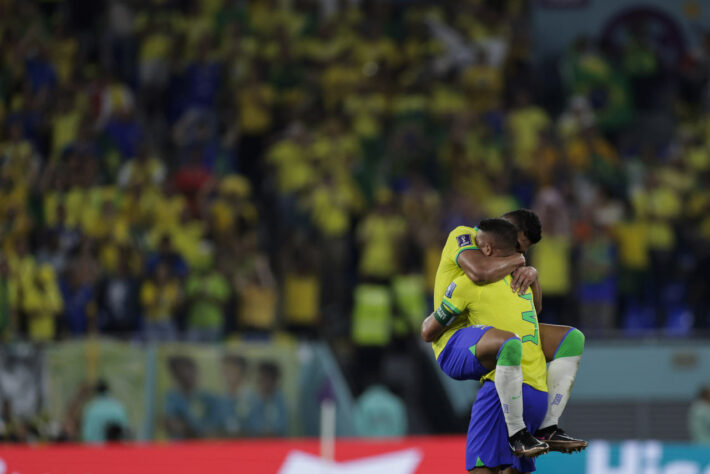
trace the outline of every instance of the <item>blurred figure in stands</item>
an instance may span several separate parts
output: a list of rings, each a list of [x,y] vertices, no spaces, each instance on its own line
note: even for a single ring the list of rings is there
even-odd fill
[[[710,445],[710,386],[707,385],[702,387],[696,399],[690,406],[688,417],[688,423],[691,440],[696,443]]]
[[[161,237],[157,252],[149,256],[146,261],[146,271],[152,274],[160,263],[165,263],[168,267],[169,273],[173,276],[180,278],[186,276],[188,272],[188,268],[185,261],[178,251],[174,248],[172,240],[170,236],[166,234]]]
[[[144,334],[147,340],[172,340],[176,338],[177,332],[175,321],[175,317],[182,298],[182,291],[178,280],[170,274],[169,268],[166,262],[159,262],[152,277],[143,284],[140,294],[140,300],[144,315]]]
[[[218,402],[215,396],[199,389],[198,368],[193,360],[185,356],[173,356],[168,361],[168,365],[175,387],[168,391],[165,402],[165,427],[168,437],[172,439],[185,439],[202,437],[212,434],[218,422]]]
[[[252,396],[247,424],[249,434],[255,436],[286,436],[288,427],[288,415],[284,398],[279,388],[280,370],[278,366],[272,362],[264,361],[259,364],[258,373],[257,392]]]
[[[187,340],[198,342],[214,342],[220,340],[223,334],[225,305],[230,296],[230,288],[229,283],[223,274],[214,267],[213,259],[209,257],[200,265],[195,268],[186,282],[185,291],[187,302]]]
[[[129,425],[127,414],[125,409],[122,403],[110,394],[109,387],[105,380],[101,380],[96,384],[95,391],[95,395],[88,402],[83,409],[81,435],[82,441],[92,443],[102,443],[108,441],[117,441],[125,438],[128,431]]]
[[[405,405],[401,398],[393,394],[384,384],[376,383],[369,386],[358,398],[355,405],[354,422],[357,435],[365,437],[389,437],[404,436],[407,432],[407,417]]]
[[[246,376],[248,368],[246,359],[237,355],[226,355],[222,360],[222,373],[225,385],[225,392],[222,398],[219,418],[223,424],[222,429],[227,436],[242,436],[246,434],[246,426],[247,420],[250,410],[250,401],[255,395],[252,390],[246,383]]]
[[[130,251],[124,247],[120,252],[117,271],[106,274],[98,284],[99,325],[102,332],[124,335],[129,335],[137,329],[139,312],[139,295],[140,283],[133,273],[130,268]]]

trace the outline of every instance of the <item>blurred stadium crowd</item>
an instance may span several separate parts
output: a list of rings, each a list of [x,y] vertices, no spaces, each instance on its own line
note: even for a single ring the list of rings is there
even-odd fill
[[[4,341],[23,338],[38,342],[95,333],[153,340],[215,341],[248,330],[286,330],[364,345],[385,345],[394,337],[411,334],[426,313],[442,243],[449,229],[520,207],[532,207],[543,219],[543,238],[528,258],[538,268],[546,301],[542,321],[578,324],[589,336],[661,330],[679,335],[708,324],[706,268],[710,257],[710,123],[707,118],[710,40],[672,66],[636,29],[621,46],[606,48],[582,37],[558,63],[539,74],[532,62],[526,1],[472,1],[405,4],[383,2],[186,0],[80,2],[0,0],[0,332]],[[555,75],[563,85],[553,96],[541,79]]]

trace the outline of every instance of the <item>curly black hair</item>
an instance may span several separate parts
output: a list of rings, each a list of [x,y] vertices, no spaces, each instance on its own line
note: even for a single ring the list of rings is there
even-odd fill
[[[541,240],[542,234],[541,223],[539,217],[532,211],[524,208],[506,213],[502,217],[511,220],[516,227],[524,233],[524,234],[529,240],[531,244],[536,244]]]

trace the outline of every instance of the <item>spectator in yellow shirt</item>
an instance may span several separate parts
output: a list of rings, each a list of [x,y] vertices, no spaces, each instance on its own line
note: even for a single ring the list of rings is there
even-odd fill
[[[358,227],[357,236],[362,249],[362,253],[359,264],[359,272],[362,277],[380,280],[388,280],[400,271],[399,250],[407,229],[406,221],[402,216],[395,213],[394,204],[394,199],[389,190],[380,190],[378,199],[380,203],[375,210],[365,217]]]
[[[144,283],[140,292],[140,300],[144,318],[144,335],[147,340],[167,341],[176,339],[177,331],[175,321],[182,299],[182,292],[179,280],[170,276],[170,268],[166,262],[161,261],[157,265],[153,276]]]
[[[22,294],[23,312],[27,319],[27,329],[29,338],[36,342],[46,342],[54,339],[56,332],[56,319],[63,309],[63,302],[54,270],[50,265],[42,265],[36,271],[33,279],[22,285]]]

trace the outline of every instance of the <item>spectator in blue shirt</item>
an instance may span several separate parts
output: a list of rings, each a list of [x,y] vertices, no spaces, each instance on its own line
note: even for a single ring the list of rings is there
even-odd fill
[[[146,272],[151,275],[156,269],[160,263],[165,263],[170,270],[171,277],[182,278],[186,276],[188,271],[187,265],[184,259],[172,245],[172,241],[169,235],[165,234],[161,239],[158,247],[158,251],[147,258],[146,265]]]
[[[258,371],[257,392],[252,395],[247,423],[248,433],[254,436],[274,437],[287,435],[288,415],[284,398],[279,388],[280,371],[278,366],[272,362],[264,361],[259,364]]]
[[[216,396],[199,389],[198,384],[198,370],[194,361],[190,358],[183,356],[174,356],[169,359],[168,366],[176,386],[168,391],[165,402],[165,425],[168,436],[172,439],[184,439],[204,437],[213,434],[219,426],[219,401]]]
[[[234,355],[226,355],[222,361],[222,372],[225,385],[225,392],[221,399],[221,408],[220,419],[222,422],[222,431],[229,436],[240,436],[245,434],[248,415],[250,414],[250,403],[254,396],[253,390],[246,383],[246,375],[248,368],[246,359],[240,356]]]

